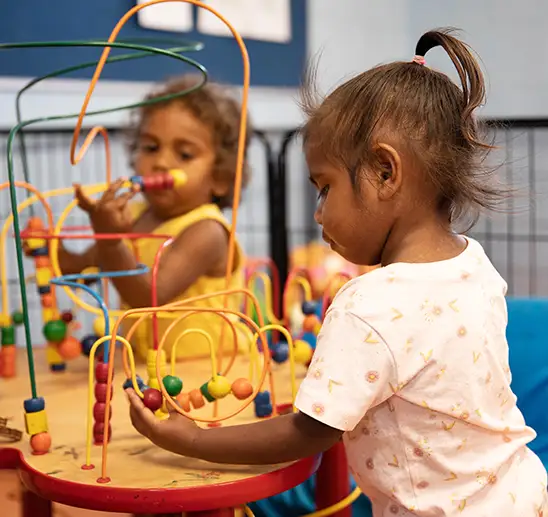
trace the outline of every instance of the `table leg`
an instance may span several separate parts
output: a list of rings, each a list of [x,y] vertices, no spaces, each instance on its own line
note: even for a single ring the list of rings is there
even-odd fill
[[[22,508],[22,517],[52,517],[52,503],[28,490],[22,486],[21,500]]]
[[[318,510],[328,507],[340,501],[349,495],[350,487],[349,470],[343,442],[339,441],[330,449],[323,454],[321,463],[316,475],[316,504]],[[331,515],[334,517],[351,517],[352,514],[351,505]]]

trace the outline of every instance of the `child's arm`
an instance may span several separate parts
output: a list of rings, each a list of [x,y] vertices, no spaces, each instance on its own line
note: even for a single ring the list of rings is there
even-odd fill
[[[175,238],[171,245],[163,252],[156,280],[157,305],[164,305],[188,288],[200,276],[213,273],[226,258],[228,237],[226,231],[217,221],[205,220],[197,223]],[[126,205],[135,192],[130,192],[116,196],[122,184],[122,179],[110,185],[98,202],[87,197],[78,185],[74,190],[80,207],[89,214],[91,223],[96,233],[127,233],[131,231],[132,221]],[[128,271],[137,269],[138,264],[131,252],[120,239],[98,240],[95,246],[98,264],[104,271]],[[152,296],[152,272],[144,274],[115,278],[112,281],[124,302],[132,308],[151,306]]]
[[[328,426],[300,412],[282,416],[252,424],[204,429],[199,427],[187,418],[173,411],[167,420],[160,421],[143,404],[133,390],[127,390],[131,405],[130,415],[133,424],[138,431],[160,447],[180,455],[198,458],[217,463],[244,464],[272,464],[288,462],[318,454],[328,449],[341,438],[342,431]]]
[[[77,274],[88,268],[98,266],[97,253],[97,248],[94,244],[81,253],[69,252],[60,241],[58,251],[58,257],[60,269],[64,275],[73,274]]]

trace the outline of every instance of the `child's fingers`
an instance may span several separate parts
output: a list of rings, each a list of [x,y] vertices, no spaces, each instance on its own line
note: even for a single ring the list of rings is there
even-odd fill
[[[130,417],[132,424],[138,432],[147,437],[148,437],[152,428],[156,425],[157,421],[152,412],[144,405],[142,401],[132,389],[127,389],[126,391],[130,405]]]
[[[101,202],[104,203],[114,200],[118,191],[122,186],[124,182],[124,178],[119,178],[108,186],[108,187],[101,198]]]
[[[89,213],[95,208],[96,202],[87,196],[83,191],[81,185],[77,184],[74,184],[75,197],[78,203],[78,206],[83,210]]]
[[[127,203],[134,197],[137,192],[137,191],[133,190],[133,189],[118,196],[116,199],[117,206],[120,208],[124,208]]]

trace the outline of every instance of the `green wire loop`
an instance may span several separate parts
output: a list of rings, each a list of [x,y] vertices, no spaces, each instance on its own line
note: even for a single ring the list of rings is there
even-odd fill
[[[15,138],[20,135],[24,177],[29,184],[28,164],[22,131],[25,127],[42,122],[65,120],[78,117],[79,113],[42,117],[23,121],[21,114],[21,98],[24,92],[44,80],[64,75],[68,73],[98,65],[97,61],[84,63],[61,69],[30,81],[16,95],[16,109],[17,123],[10,131],[7,142],[7,165],[10,199],[14,231],[18,274],[23,316],[26,347],[32,397],[37,398],[37,390],[34,361],[31,337],[21,235],[19,215],[17,211],[17,198],[13,162],[13,149]],[[114,56],[106,60],[106,64],[137,59],[154,55],[161,55],[181,61],[197,69],[202,75],[201,82],[183,91],[147,100],[116,107],[108,108],[86,112],[87,116],[117,112],[141,107],[171,100],[192,92],[202,87],[208,81],[207,71],[204,66],[192,59],[178,53],[186,51],[200,51],[204,46],[200,43],[191,42],[182,46],[180,40],[160,40],[164,43],[178,44],[181,46],[165,49],[151,46],[142,43],[159,41],[146,39],[134,39],[117,42],[97,41],[65,41],[8,43],[0,44],[0,51],[4,50],[30,48],[87,47],[108,47],[135,50],[141,52]]]

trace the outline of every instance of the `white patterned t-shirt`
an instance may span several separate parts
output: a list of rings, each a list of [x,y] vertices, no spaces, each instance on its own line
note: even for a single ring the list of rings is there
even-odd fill
[[[456,258],[433,263],[397,263],[375,270],[348,282],[337,294],[326,315],[311,365],[298,393],[296,405],[300,411],[334,428],[342,430],[351,472],[364,493],[372,500],[374,517],[416,516],[430,517],[548,517],[546,470],[536,455],[526,445],[537,435],[526,424],[511,390],[506,336],[507,312],[505,298],[506,284],[492,265],[478,242],[468,238],[467,248]]]

